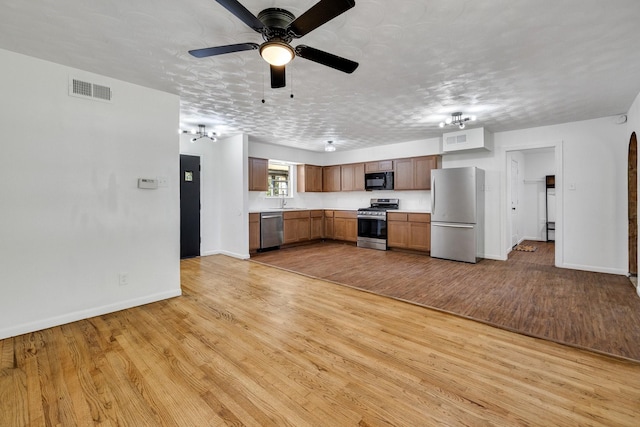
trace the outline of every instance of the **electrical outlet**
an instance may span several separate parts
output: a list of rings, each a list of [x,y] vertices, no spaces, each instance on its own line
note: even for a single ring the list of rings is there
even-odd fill
[[[127,286],[129,283],[128,273],[120,273],[118,277],[119,286]]]

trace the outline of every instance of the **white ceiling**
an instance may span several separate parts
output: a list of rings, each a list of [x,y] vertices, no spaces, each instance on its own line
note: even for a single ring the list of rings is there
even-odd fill
[[[181,103],[181,126],[191,128],[201,123],[225,136],[241,133],[251,134],[251,140],[321,151],[326,140],[333,140],[338,149],[343,150],[436,137],[444,133],[437,124],[454,111],[478,115],[476,125],[497,132],[614,115],[625,113],[640,90],[640,0],[357,0],[354,8],[291,44],[305,44],[359,62],[359,69],[349,75],[298,57],[287,68],[287,88],[270,89],[268,66],[254,50],[201,59],[188,55],[187,50],[243,42],[261,43],[261,37],[213,0],[1,0],[0,47],[5,49],[180,95]],[[267,7],[285,8],[298,17],[317,0],[240,0],[255,15]]]

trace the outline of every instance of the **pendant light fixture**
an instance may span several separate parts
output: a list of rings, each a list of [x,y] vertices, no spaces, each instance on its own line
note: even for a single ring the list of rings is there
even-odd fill
[[[452,125],[457,126],[461,129],[465,129],[465,122],[470,121],[475,121],[477,117],[473,115],[464,117],[462,112],[453,112],[450,118],[447,118],[444,122],[440,122],[439,127],[443,128],[447,125]]]
[[[211,131],[207,132],[205,125],[199,124],[197,130],[194,129],[190,131],[184,130],[180,132],[184,134],[189,133],[195,135],[191,140],[192,144],[193,143],[202,138],[208,138],[213,141],[217,140],[215,132]]]

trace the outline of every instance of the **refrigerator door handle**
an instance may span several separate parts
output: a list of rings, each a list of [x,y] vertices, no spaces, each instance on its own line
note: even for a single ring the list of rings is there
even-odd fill
[[[439,223],[432,223],[433,226],[441,227],[460,228],[474,228],[474,225],[462,224]]]
[[[436,201],[436,192],[435,177],[432,176],[431,180],[432,180],[431,188],[432,194],[432,200],[431,213],[434,214],[435,214]]]

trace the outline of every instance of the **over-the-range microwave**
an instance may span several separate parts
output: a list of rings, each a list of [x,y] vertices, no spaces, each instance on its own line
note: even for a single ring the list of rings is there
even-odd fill
[[[365,190],[369,191],[376,190],[393,190],[394,186],[394,172],[376,172],[372,173],[365,173]]]

